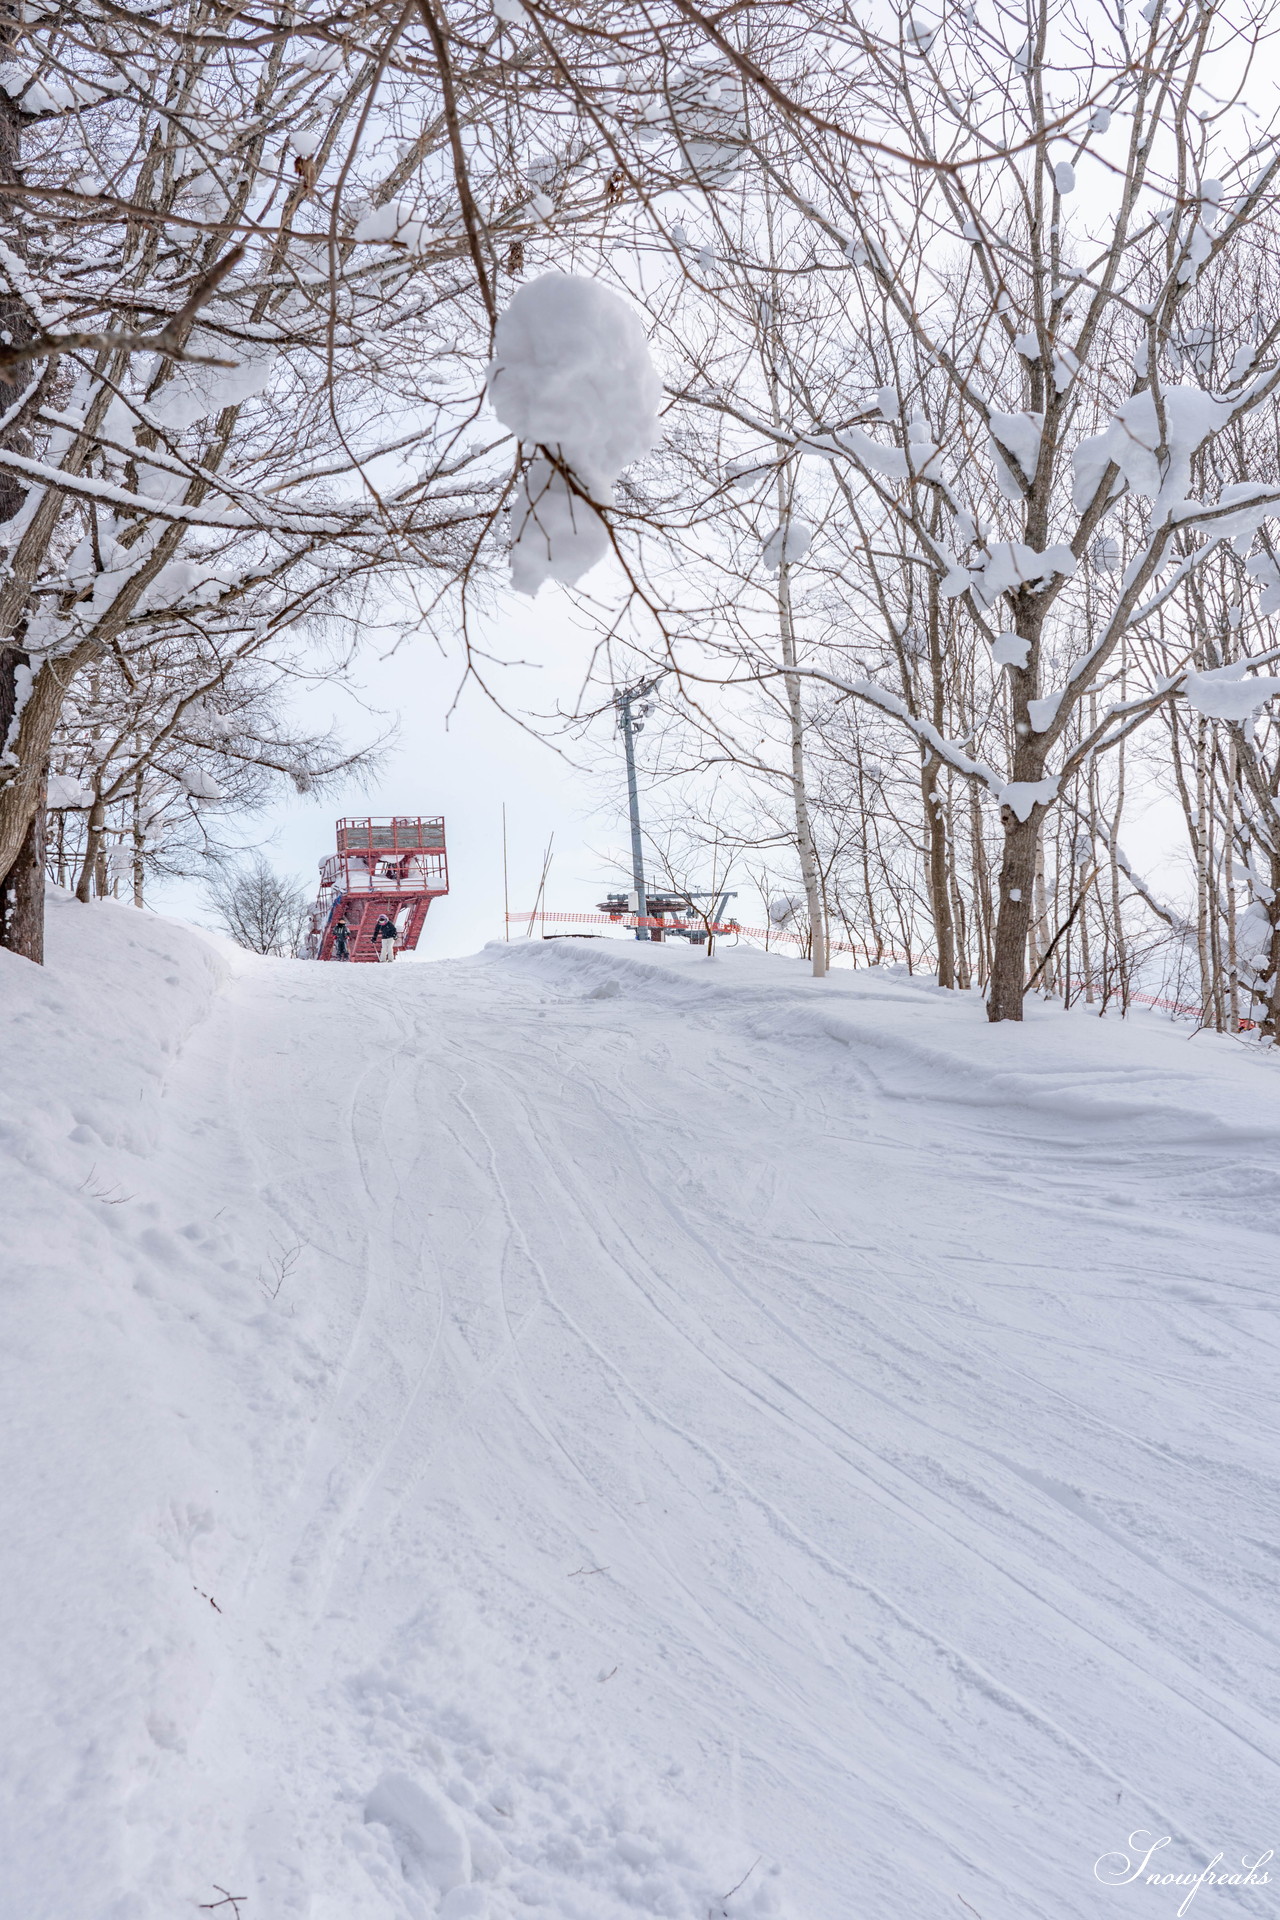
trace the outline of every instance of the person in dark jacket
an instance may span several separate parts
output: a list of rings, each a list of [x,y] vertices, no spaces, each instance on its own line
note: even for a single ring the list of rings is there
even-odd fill
[[[397,929],[394,919],[384,913],[380,917],[373,930],[373,940],[380,945],[380,962],[389,962],[394,961]]]
[[[340,961],[347,961],[349,957],[348,949],[349,929],[344,918],[338,922],[334,930],[334,950],[336,959]]]

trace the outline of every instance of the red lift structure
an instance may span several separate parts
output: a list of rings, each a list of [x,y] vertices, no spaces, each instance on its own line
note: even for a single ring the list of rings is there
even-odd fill
[[[307,957],[323,961],[336,960],[335,931],[341,921],[348,928],[347,959],[356,962],[377,962],[381,952],[372,931],[385,914],[397,925],[397,951],[412,950],[417,944],[432,900],[449,892],[444,817],[381,816],[342,818],[336,822],[336,851],[320,862],[320,890],[312,912],[306,943]]]

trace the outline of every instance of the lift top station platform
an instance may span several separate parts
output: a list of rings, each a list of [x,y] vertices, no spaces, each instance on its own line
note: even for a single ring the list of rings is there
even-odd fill
[[[376,962],[380,956],[372,931],[385,914],[397,925],[397,950],[412,950],[418,942],[432,900],[449,892],[444,817],[434,816],[344,817],[336,822],[336,851],[320,862],[320,890],[312,911],[306,946],[308,957],[324,961],[337,959],[333,936],[340,921],[348,927],[347,957],[352,962]]]
[[[687,939],[691,945],[704,945],[708,937],[708,920],[712,935],[737,931],[737,923],[725,917],[728,902],[737,897],[736,891],[720,890],[679,893],[645,891],[643,909],[639,907],[640,893],[612,893],[598,905],[600,911],[616,922],[629,916],[633,925],[637,925],[637,938],[658,942],[670,937]],[[704,917],[696,905],[699,900],[712,902]]]

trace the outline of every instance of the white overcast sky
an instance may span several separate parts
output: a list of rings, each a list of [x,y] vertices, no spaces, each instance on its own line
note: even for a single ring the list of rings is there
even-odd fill
[[[469,685],[450,715],[462,672],[460,649],[425,638],[408,641],[387,658],[372,634],[355,676],[373,715],[339,691],[325,689],[314,696],[313,715],[322,722],[335,714],[349,739],[368,738],[394,720],[399,736],[379,774],[367,789],[355,782],[320,800],[290,793],[241,827],[279,870],[313,886],[321,858],[334,847],[334,821],[342,814],[439,813],[445,815],[451,893],[432,905],[417,952],[420,960],[465,955],[503,936],[502,807],[506,803],[511,908],[532,909],[547,841],[555,836],[545,907],[559,911],[591,913],[610,888],[629,885],[623,763],[609,717],[594,721],[589,743],[565,743],[577,764],[568,762]],[[493,673],[494,684],[513,711],[575,706],[592,646],[581,617],[557,588],[545,586],[535,602],[509,593],[492,623],[492,646],[504,659],[537,661],[538,667],[508,666]],[[1134,782],[1122,840],[1129,857],[1161,893],[1178,897],[1186,891],[1184,831],[1174,802],[1141,795]],[[213,925],[202,882],[154,883],[147,903],[162,913]],[[744,889],[735,909],[747,924],[763,918],[763,904]]]
[[[608,717],[594,723],[590,758],[601,763],[592,774],[572,765],[493,706],[474,684],[466,688],[454,712],[448,714],[463,672],[459,649],[444,653],[427,638],[407,642],[386,658],[372,635],[355,676],[374,714],[328,688],[314,696],[309,707],[322,721],[334,713],[349,738],[370,737],[392,719],[399,734],[382,770],[366,789],[355,782],[321,799],[288,794],[241,828],[279,869],[312,885],[320,859],[334,847],[333,824],[341,814],[438,813],[445,815],[451,894],[433,904],[418,951],[423,958],[466,954],[503,935],[502,804],[507,807],[511,908],[532,908],[548,838],[555,835],[546,907],[591,912],[609,887],[628,884],[625,870],[609,860],[625,854],[623,769]],[[493,673],[494,682],[510,707],[546,710],[575,703],[591,647],[568,602],[556,589],[545,588],[535,603],[511,595],[493,625],[494,646],[505,657],[539,661],[538,669],[510,666]],[[149,903],[160,911],[208,922],[203,886],[195,881],[153,885]],[[567,742],[579,761],[589,755]]]

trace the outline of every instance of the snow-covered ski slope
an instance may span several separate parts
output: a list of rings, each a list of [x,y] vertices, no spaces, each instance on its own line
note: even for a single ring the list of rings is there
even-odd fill
[[[230,1892],[244,1920],[906,1919],[1174,1915],[1182,1890],[1101,1884],[1131,1833],[1170,1839],[1149,1870],[1252,1858],[1276,1841],[1280,1792],[1277,1431],[1280,1077],[1243,1047],[1139,1018],[1127,1026],[1037,1010],[1024,1028],[988,1029],[978,1004],[877,972],[813,982],[795,961],[570,941],[490,949],[470,960],[376,970],[250,960],[150,915],[55,900],[48,969],[0,955],[4,1045],[0,1599],[5,1649],[0,1910],[6,1920],[178,1920]],[[1254,1891],[1201,1891],[1196,1913],[1275,1914],[1276,1879]]]

